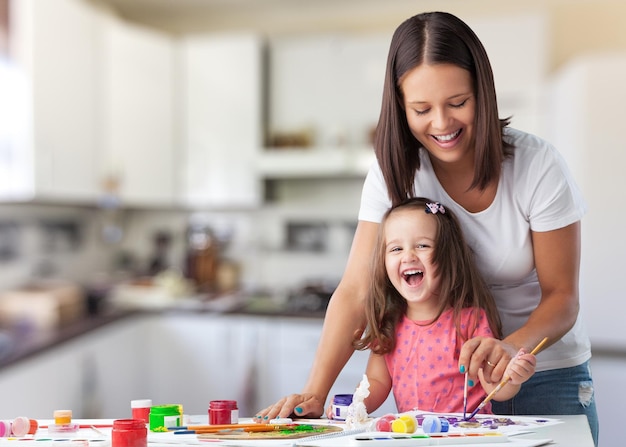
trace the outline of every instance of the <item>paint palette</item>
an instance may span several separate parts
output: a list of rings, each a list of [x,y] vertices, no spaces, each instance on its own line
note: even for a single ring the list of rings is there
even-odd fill
[[[504,434],[495,432],[483,433],[460,433],[432,434],[428,435],[424,434],[400,434],[385,432],[371,432],[355,436],[350,444],[362,447],[402,447],[425,446],[450,445],[465,445],[470,444],[481,445],[489,443],[504,443],[508,442],[508,437]]]
[[[197,437],[200,440],[261,440],[296,439],[317,436],[324,436],[330,434],[338,433],[344,431],[342,427],[333,425],[299,424],[293,424],[284,429],[273,431],[249,432],[241,430],[235,430],[211,433],[198,434]]]

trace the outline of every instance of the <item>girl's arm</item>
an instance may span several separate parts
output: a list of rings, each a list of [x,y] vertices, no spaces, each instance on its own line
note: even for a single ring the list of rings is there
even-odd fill
[[[366,374],[370,385],[369,390],[370,394],[364,401],[364,403],[368,413],[372,413],[382,405],[387,398],[392,387],[392,381],[385,361],[384,356],[371,353],[370,354],[366,370]]]
[[[325,318],[322,332],[309,378],[302,392],[284,397],[274,404],[258,412],[256,418],[265,421],[280,417],[288,417],[293,413],[297,417],[319,417],[323,414],[326,398],[336,378],[353,353],[352,341],[356,333],[365,327],[364,301],[368,285],[367,280],[370,276],[370,261],[374,250],[379,224],[359,220],[353,241],[345,272],[329,303]]]
[[[527,353],[545,337],[549,337],[548,345],[558,340],[572,328],[578,315],[579,304],[580,228],[580,221],[563,228],[546,232],[532,232],[534,251],[534,258],[542,295],[539,304],[522,327],[506,337],[502,341],[480,337],[469,340],[463,345],[458,365],[469,371],[471,377],[477,377],[479,368],[484,368],[490,382],[497,382],[501,380],[510,360],[520,348],[524,348]],[[497,365],[493,368],[487,366],[487,360]]]

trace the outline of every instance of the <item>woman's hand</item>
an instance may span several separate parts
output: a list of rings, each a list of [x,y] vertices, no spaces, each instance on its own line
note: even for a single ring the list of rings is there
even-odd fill
[[[484,376],[487,381],[492,383],[501,381],[510,362],[517,352],[517,349],[501,340],[490,337],[475,337],[465,342],[462,347],[459,359],[459,370],[461,373],[468,372],[468,376],[473,379],[478,379],[478,370],[482,368]]]
[[[252,420],[260,423],[269,423],[271,419],[292,417],[299,418],[305,417],[314,418],[320,418],[324,412],[324,403],[317,395],[310,393],[305,393],[301,394],[294,394],[284,397],[274,404],[258,412]]]

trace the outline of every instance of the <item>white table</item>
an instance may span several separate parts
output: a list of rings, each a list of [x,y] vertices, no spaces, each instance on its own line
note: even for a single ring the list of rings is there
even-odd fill
[[[533,433],[516,435],[520,438],[535,439],[551,438],[554,441],[549,446],[578,447],[593,447],[594,445],[589,425],[585,415],[564,415],[562,416],[549,416],[553,418],[563,421],[563,423],[544,427],[538,429]]]
[[[588,422],[585,415],[576,415],[572,416],[549,416],[550,419],[559,419],[561,423],[534,428],[530,433],[514,435],[515,438],[526,439],[551,439],[550,447],[556,446],[569,447],[590,447],[594,446]],[[154,442],[154,440],[148,444],[148,447],[181,447],[187,445],[191,447],[198,447],[198,442],[194,435],[182,435],[189,438],[189,444],[182,436],[177,444]],[[302,440],[288,440],[274,441],[264,440],[259,442],[243,441],[236,444],[257,447],[261,446],[268,447],[292,445]],[[348,437],[338,437],[321,444],[326,447],[343,447],[351,445]],[[74,420],[73,422],[85,425],[95,424],[101,426],[100,424],[111,424],[112,420]],[[20,447],[56,447],[51,444],[39,441],[30,443],[20,441]],[[0,447],[16,447],[6,438],[0,438]],[[107,437],[111,429],[101,428],[103,434]],[[52,423],[52,420],[40,420],[40,425]],[[46,433],[44,428],[37,435],[46,437]],[[222,444],[215,442],[210,444],[216,447]],[[542,416],[530,416],[540,419]],[[88,429],[84,433],[91,433]],[[206,423],[203,419],[202,423]]]

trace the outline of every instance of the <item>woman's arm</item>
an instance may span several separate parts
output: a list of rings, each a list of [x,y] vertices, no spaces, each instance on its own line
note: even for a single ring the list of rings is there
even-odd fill
[[[274,404],[257,413],[257,419],[270,420],[277,417],[289,417],[292,413],[299,417],[319,417],[323,414],[326,398],[335,380],[353,353],[352,341],[356,333],[364,328],[364,298],[367,290],[371,267],[370,265],[378,230],[378,224],[370,222],[360,221],[357,226],[345,272],[329,303],[325,318],[322,332],[311,371],[302,393],[284,397]]]
[[[470,377],[477,377],[478,369],[482,368],[492,383],[500,381],[511,358],[522,348],[529,353],[544,337],[548,337],[547,346],[557,341],[572,328],[578,315],[579,307],[580,230],[580,221],[563,228],[546,232],[532,232],[535,264],[542,294],[540,303],[530,315],[527,321],[520,329],[505,337],[502,341],[479,337],[467,341],[463,346],[458,364],[470,372]],[[495,365],[493,368],[487,361]]]

